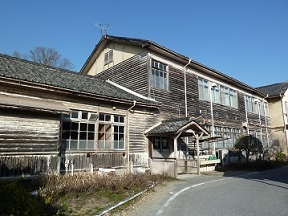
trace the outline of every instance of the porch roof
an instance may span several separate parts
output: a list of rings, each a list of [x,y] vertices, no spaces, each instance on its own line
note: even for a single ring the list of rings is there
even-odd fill
[[[148,136],[165,135],[175,135],[182,134],[179,136],[193,136],[195,132],[195,134],[202,134],[203,132],[203,136],[208,136],[210,133],[203,127],[195,121],[195,118],[191,118],[187,117],[188,118],[180,118],[165,120],[155,125],[144,133]]]

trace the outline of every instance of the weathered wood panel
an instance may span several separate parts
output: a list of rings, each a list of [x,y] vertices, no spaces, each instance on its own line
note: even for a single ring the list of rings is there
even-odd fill
[[[135,153],[148,152],[148,140],[144,133],[144,131],[150,128],[151,127],[160,121],[157,119],[157,115],[155,115],[147,113],[141,113],[135,112],[133,113],[129,113],[129,152],[131,153]]]
[[[124,157],[123,156],[123,152],[98,152],[94,153],[73,153],[69,153],[61,155],[61,172],[65,172],[66,170],[70,172],[72,169],[72,165],[73,163],[74,171],[88,171],[90,168],[90,164],[93,164],[93,169],[96,170],[100,168],[121,167],[125,166],[126,165],[126,161]]]
[[[134,56],[102,72],[98,75],[97,76],[104,79],[105,80],[109,79],[132,90],[145,96],[148,96],[148,86],[147,63],[147,52],[143,52],[143,53]]]
[[[10,110],[10,111],[3,109],[0,114],[0,149],[1,153],[12,153],[17,154],[21,152],[37,153],[38,152],[57,152],[59,147],[60,115],[54,115],[46,113],[28,112],[20,111],[22,112],[16,111]]]
[[[41,173],[50,172],[57,172],[58,156],[59,155],[25,155],[19,156],[12,155],[8,156],[0,156],[0,177],[28,177],[37,175]]]

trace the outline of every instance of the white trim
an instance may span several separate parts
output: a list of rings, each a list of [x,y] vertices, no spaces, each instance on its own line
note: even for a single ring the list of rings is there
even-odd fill
[[[253,94],[248,93],[248,91],[244,91],[238,88],[233,85],[227,84],[227,83],[220,80],[212,79],[208,74],[208,76],[202,72],[200,72],[194,69],[188,68],[189,67],[188,65],[186,72],[189,73],[194,74],[211,82],[225,86],[237,91],[238,92],[252,96],[258,97],[258,99],[262,99],[262,98]],[[180,70],[183,72],[184,68],[183,66],[172,62],[173,61],[170,61],[155,55],[155,54],[150,53],[151,58],[156,59],[154,60],[160,61],[168,65]],[[204,70],[209,71],[211,71],[212,73],[216,73],[212,70],[211,70],[204,68]],[[191,62],[190,65],[193,65],[193,62]],[[227,76],[229,75],[223,74]],[[254,88],[252,87],[251,87],[252,89]],[[239,82],[241,83],[240,80]],[[239,84],[242,85],[244,84]]]
[[[156,102],[156,100],[151,98],[146,97],[129,89],[116,83],[115,83],[112,81],[108,79],[108,80],[105,81],[108,82],[110,84],[114,85],[114,86],[123,90],[138,97],[149,101],[153,101]]]

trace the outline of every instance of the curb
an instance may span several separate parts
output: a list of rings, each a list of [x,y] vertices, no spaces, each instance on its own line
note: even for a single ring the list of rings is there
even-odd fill
[[[132,196],[127,198],[122,201],[119,202],[114,205],[107,208],[99,213],[95,214],[92,215],[95,216],[101,216],[120,206],[143,194],[149,190],[154,187],[159,183],[157,182],[154,183],[148,188]]]

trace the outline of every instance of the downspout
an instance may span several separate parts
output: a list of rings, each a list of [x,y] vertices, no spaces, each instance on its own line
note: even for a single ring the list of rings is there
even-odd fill
[[[187,64],[183,67],[184,79],[184,94],[185,100],[184,98],[185,102],[185,117],[188,117],[188,112],[187,97],[187,80],[186,78],[187,74],[186,76],[187,72],[187,67],[190,63],[191,61],[190,57],[189,60]],[[185,139],[186,147],[186,154],[185,154],[187,158],[188,154],[187,153],[189,152],[188,143],[188,138],[186,135]]]
[[[285,111],[285,105],[283,99],[283,97],[284,95],[280,93],[281,102],[281,106],[283,118],[283,131],[285,135],[286,145],[286,150],[288,154],[288,131],[286,130],[286,126],[287,122],[285,118],[285,114],[283,113],[287,113],[283,111]],[[286,117],[287,119],[287,116]]]
[[[247,96],[245,96],[245,114],[247,126],[247,130],[248,136],[250,134],[249,125],[248,116],[248,112],[247,108],[248,108],[247,100]]]
[[[268,129],[268,124],[267,119],[268,121],[268,116],[267,112],[269,108],[268,105],[269,107],[268,103],[265,99],[269,97],[269,94],[267,94],[266,97],[265,97],[262,99],[264,111],[265,127],[266,135],[267,147],[269,147],[270,141],[269,142]],[[267,104],[267,108],[266,109],[266,104]],[[267,103],[265,103],[266,101]]]
[[[134,99],[133,104],[130,108],[127,109],[127,113],[126,128],[126,136],[127,144],[126,153],[127,163],[128,163],[127,165],[128,173],[132,173],[131,172],[130,157],[129,152],[130,154],[129,149],[130,151],[129,144],[129,116],[131,111],[136,105],[137,101],[135,100]]]
[[[185,117],[188,117],[188,113],[187,100],[187,83],[186,79],[187,69],[186,67],[190,64],[191,60],[190,57],[188,63],[184,66],[183,71],[184,69],[183,73],[184,71],[184,89],[185,105]]]

